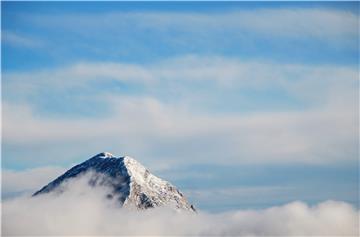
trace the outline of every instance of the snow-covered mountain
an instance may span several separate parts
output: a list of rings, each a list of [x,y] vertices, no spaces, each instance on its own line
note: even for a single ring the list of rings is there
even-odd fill
[[[32,195],[35,196],[51,192],[62,192],[61,187],[63,183],[75,178],[80,177],[85,174],[91,174],[87,183],[91,186],[101,186],[108,187],[110,191],[104,195],[110,199],[116,198],[119,202],[121,206],[125,206],[130,208],[145,209],[160,206],[167,206],[175,209],[195,211],[193,205],[189,204],[183,194],[174,186],[170,183],[159,178],[150,173],[146,168],[133,158],[127,156],[123,157],[116,157],[107,152],[103,152],[70,169],[56,179]]]

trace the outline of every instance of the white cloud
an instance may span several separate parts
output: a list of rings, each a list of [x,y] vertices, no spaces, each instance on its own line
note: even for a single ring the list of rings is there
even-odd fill
[[[302,38],[315,38],[327,41],[327,42],[336,41],[340,39],[353,38],[357,38],[358,16],[350,12],[315,9],[265,9],[236,11],[223,13],[202,14],[190,13],[146,13],[134,14],[141,23],[147,27],[165,28],[170,29],[175,26],[186,29],[195,33],[195,29],[200,31],[215,30],[231,30],[234,34],[248,32],[255,32],[263,36],[281,37]],[[113,14],[108,17],[117,19],[124,16],[121,14]],[[133,14],[125,15],[132,20]]]
[[[103,191],[101,187],[89,187],[82,177],[69,182],[63,186],[65,192],[60,195],[50,193],[32,198],[28,197],[22,197],[2,202],[2,234],[6,236],[13,235],[145,235],[202,235],[206,236],[210,235],[223,236],[234,235],[238,236],[277,235],[335,235],[358,235],[359,212],[350,205],[343,202],[329,201],[313,206],[309,206],[301,202],[295,202],[262,210],[243,210],[214,214],[206,213],[201,211],[197,214],[178,212],[160,208],[152,210],[138,212],[125,209],[119,209],[115,202],[108,200],[102,195]]]
[[[5,103],[3,107],[3,136],[5,144],[9,144],[21,146],[25,149],[35,147],[40,144],[45,145],[49,148],[45,155],[45,159],[64,159],[68,155],[80,157],[80,153],[84,146],[88,147],[90,154],[105,150],[109,150],[120,155],[126,153],[139,159],[178,163],[193,161],[199,162],[206,161],[210,163],[273,162],[290,162],[323,163],[338,161],[352,161],[356,159],[357,153],[356,133],[357,129],[356,116],[354,112],[343,108],[314,110],[295,112],[273,112],[248,115],[237,114],[233,115],[213,116],[206,114],[196,114],[186,109],[164,104],[151,98],[136,98],[121,97],[112,99],[112,106],[117,110],[112,116],[101,118],[57,119],[37,117],[29,107],[17,106]],[[67,152],[62,152],[64,143],[67,147]],[[20,156],[24,161],[32,156]],[[69,146],[76,142],[77,146]]]
[[[318,39],[328,43],[335,44],[340,47],[349,47],[349,41],[351,46],[355,46],[358,33],[358,16],[352,12],[325,9],[285,8],[280,9],[260,9],[229,11],[205,13],[183,12],[118,12],[89,14],[65,15],[35,15],[27,16],[27,19],[34,24],[47,27],[58,27],[65,28],[71,31],[76,31],[78,35],[82,33],[88,36],[102,33],[101,29],[110,30],[115,34],[124,30],[130,30],[129,26],[132,28],[137,28],[149,30],[154,30],[160,33],[171,31],[175,29],[186,34],[178,34],[181,40],[185,37],[187,32],[193,35],[205,35],[211,31],[214,35],[229,31],[235,37],[243,34],[254,33],[262,36],[279,38],[284,37],[297,38],[295,39],[312,38]],[[194,41],[201,39],[201,37],[195,37]],[[119,24],[112,24],[115,22]]]
[[[3,73],[4,98],[23,98],[27,96],[32,96],[42,90],[57,90],[75,88],[81,88],[94,86],[93,82],[102,83],[109,81],[120,81],[127,84],[146,87],[146,92],[156,93],[156,88],[160,89],[186,93],[193,85],[208,85],[204,83],[214,83],[222,89],[239,89],[243,88],[261,90],[272,88],[286,91],[293,96],[311,100],[313,103],[333,98],[338,99],[345,96],[354,99],[357,91],[353,88],[358,85],[357,69],[352,67],[327,65],[308,65],[245,61],[223,57],[204,57],[193,55],[189,55],[147,64],[130,64],[110,62],[83,62],[61,68],[26,72]],[[104,95],[107,91],[97,91],[97,94]]]
[[[42,89],[55,90],[68,89],[73,87],[78,88],[82,88],[87,86],[94,81],[99,81],[113,80],[131,83],[139,83],[144,84],[151,83],[153,75],[150,74],[146,68],[136,65],[117,63],[100,63],[79,63],[63,68],[46,70],[46,69],[33,72],[24,72],[4,73],[3,78],[4,87],[10,91],[6,92],[10,94],[27,95],[32,95]]]
[[[85,157],[104,150],[109,150],[120,155],[124,153],[145,161],[160,160],[166,164],[192,161],[195,156],[197,162],[206,161],[211,163],[224,162],[290,162],[325,163],[337,161],[353,161],[357,158],[358,104],[358,73],[356,69],[349,67],[319,65],[315,66],[304,65],[245,62],[229,58],[188,56],[151,64],[135,65],[116,63],[81,63],[60,69],[31,72],[5,74],[3,78],[3,142],[14,147],[22,147],[22,154],[12,148],[13,159],[31,160],[30,152],[45,153],[37,156],[39,162],[50,158],[60,160]],[[194,105],[194,101],[200,100],[204,106],[211,104],[213,90],[228,93],[236,93],[242,89],[263,91],[264,95],[272,88],[281,89],[293,98],[307,105],[304,109],[261,112],[257,111],[246,114],[236,111],[222,113],[217,111],[207,111]],[[104,116],[94,117],[58,118],[42,116],[36,112],[37,102],[30,104],[31,99],[39,95],[45,89],[50,93],[54,90],[65,90],[84,87],[92,87],[94,91],[83,96],[93,99],[105,101],[112,111]],[[101,83],[105,80],[116,80],[145,87],[144,93],[124,95],[109,94],[107,90],[98,90],[92,83]],[[196,92],[193,88],[201,88],[213,83],[215,87],[201,94]],[[90,149],[85,154],[82,150],[84,146]],[[165,98],[163,92],[169,93]],[[225,159],[217,159],[225,155]]]
[[[30,48],[38,48],[42,46],[44,44],[43,43],[36,39],[31,38],[31,37],[20,35],[16,33],[8,31],[2,31],[2,41],[3,43],[13,45],[11,46]]]
[[[51,180],[55,178],[65,171],[64,168],[56,167],[41,167],[37,168],[18,171],[12,170],[8,170],[4,169],[1,171],[2,185],[2,194],[5,195],[13,193],[26,192],[33,192],[35,191],[45,184],[46,184]]]

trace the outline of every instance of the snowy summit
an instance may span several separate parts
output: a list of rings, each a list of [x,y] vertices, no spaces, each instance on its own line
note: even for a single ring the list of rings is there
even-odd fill
[[[86,173],[92,173],[87,184],[94,186],[99,185],[109,187],[109,193],[104,194],[110,199],[117,198],[121,206],[134,207],[137,209],[144,209],[162,206],[169,207],[180,210],[196,211],[193,205],[189,204],[183,194],[174,186],[170,183],[159,178],[152,174],[142,165],[137,161],[129,156],[117,157],[108,152],[103,152],[73,167],[41,189],[33,194],[33,196],[51,192],[58,190],[61,184],[72,179],[79,177]]]

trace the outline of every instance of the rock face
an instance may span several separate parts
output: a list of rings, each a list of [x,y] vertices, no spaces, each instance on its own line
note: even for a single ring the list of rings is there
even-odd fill
[[[161,179],[153,175],[143,166],[139,162],[132,158],[127,156],[123,157],[115,157],[111,154],[107,152],[103,152],[91,158],[80,164],[75,166],[41,189],[33,194],[33,196],[51,192],[62,192],[61,188],[61,184],[85,174],[91,174],[88,183],[91,186],[103,186],[108,187],[110,191],[104,195],[110,199],[116,198],[121,206],[139,209],[144,209],[162,206],[170,207],[176,209],[182,210],[195,211],[193,205],[189,204],[183,194],[174,186],[168,182]]]

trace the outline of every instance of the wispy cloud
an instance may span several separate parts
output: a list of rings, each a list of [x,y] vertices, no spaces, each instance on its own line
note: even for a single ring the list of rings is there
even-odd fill
[[[33,192],[35,191],[47,183],[61,174],[65,169],[58,167],[42,167],[20,171],[10,170],[1,170],[2,180],[2,195],[10,195],[13,193]]]
[[[33,49],[41,47],[43,45],[40,40],[38,40],[28,36],[23,36],[23,35],[8,31],[2,31],[2,43],[11,45],[11,46],[27,48],[31,48]]]
[[[304,38],[305,37],[317,38],[328,41],[357,37],[358,16],[350,12],[321,9],[305,9],[303,8],[293,9],[280,8],[282,9],[262,9],[231,11],[206,13],[178,12],[113,12],[88,14],[66,15],[32,15],[27,17],[34,23],[43,26],[54,26],[72,29],[79,27],[84,28],[77,33],[79,33],[93,29],[97,29],[101,26],[107,29],[120,29],[126,26],[131,26],[136,28],[157,30],[162,31],[167,30],[182,29],[189,33],[203,33],[208,30],[218,34],[218,31],[226,31],[230,30],[236,34],[243,32],[255,32],[262,35],[270,35],[275,38],[284,37]],[[121,23],[119,24],[111,24],[115,22]]]
[[[3,128],[4,142],[9,145],[29,147],[47,143],[56,157],[60,158],[56,148],[62,143],[72,153],[80,148],[70,148],[68,143],[77,142],[87,144],[91,143],[94,150],[87,156],[104,149],[113,150],[120,154],[126,152],[132,155],[157,159],[165,161],[166,157],[173,156],[172,162],[179,162],[185,160],[184,156],[197,157],[197,161],[219,162],[218,157],[227,154],[223,162],[289,162],[324,163],[343,160],[354,160],[357,156],[357,87],[358,83],[357,70],[350,67],[310,66],[303,65],[247,62],[217,57],[213,58],[191,56],[147,64],[93,63],[82,63],[63,68],[31,72],[4,74],[3,79]],[[39,101],[50,99],[47,95],[54,93],[61,97],[66,95],[71,88],[76,94],[86,88],[86,93],[80,94],[84,100],[102,100],[111,110],[97,116],[82,116],[75,118],[64,116],[53,117],[39,114]],[[251,97],[241,97],[241,91],[258,91],[265,101],[271,99],[273,94],[266,94],[274,88],[280,89],[278,96],[284,100],[295,98],[292,109],[272,110],[266,108],[266,104],[256,110],[244,113],[241,109],[222,112],[216,105],[212,110],[213,101],[220,100],[223,105],[233,107],[240,103],[252,103]],[[140,88],[140,92],[127,91],[127,94],[111,91],[113,85],[98,87],[113,81]],[[72,106],[77,100],[71,100],[62,106]],[[193,88],[201,88],[200,92]],[[41,94],[46,91],[45,97]]]
[[[47,47],[38,55],[33,55],[39,60],[44,60],[44,55],[48,60],[61,64],[65,62],[75,62],[84,58],[109,60],[126,59],[133,62],[150,62],[156,59],[192,53],[210,55],[234,55],[244,58],[266,58],[285,62],[330,63],[338,63],[351,62],[355,65],[358,48],[358,15],[353,12],[322,8],[288,8],[284,7],[276,9],[246,9],[230,11],[204,11],[200,12],[156,11],[134,11],[128,12],[118,9],[88,13],[81,12],[74,14],[65,11],[52,14],[30,12],[25,14],[17,13],[16,18],[16,25],[19,29],[28,28],[27,33],[40,39],[47,43]],[[4,27],[9,31],[14,29]]]
[[[73,88],[82,89],[88,87],[95,88],[97,94],[107,94],[106,90],[96,90],[94,83],[105,83],[111,81],[116,81],[140,87],[144,86],[148,94],[164,93],[168,90],[175,92],[191,92],[191,87],[199,85],[220,87],[221,90],[242,89],[253,89],[259,91],[274,88],[285,91],[292,96],[311,101],[311,103],[323,102],[330,99],[339,100],[343,97],[352,96],[351,100],[355,99],[356,93],[355,87],[358,82],[356,68],[343,66],[332,66],[328,65],[316,66],[297,64],[283,64],[268,62],[245,61],[223,57],[204,57],[193,55],[189,56],[178,57],[147,64],[133,64],[114,62],[85,62],[54,69],[8,73],[3,73],[5,93],[5,99],[12,96],[18,98],[39,93],[40,90],[57,90]]]
[[[324,163],[336,161],[354,160],[357,156],[356,131],[356,116],[343,109],[296,112],[264,113],[246,116],[236,115],[220,116],[198,115],[171,105],[167,106],[153,99],[135,99],[120,97],[115,100],[113,106],[117,111],[113,116],[97,119],[57,119],[39,118],[27,107],[20,107],[3,104],[3,132],[5,144],[25,146],[47,143],[50,148],[51,156],[47,155],[41,159],[64,159],[66,154],[56,152],[58,145],[71,143],[76,141],[78,145],[74,150],[68,146],[68,153],[78,152],[82,149],[80,143],[91,144],[94,153],[106,149],[115,150],[121,155],[124,151],[133,155],[166,162],[181,162],[191,161],[195,156],[197,162],[203,161],[212,162],[289,162]],[[174,159],[168,160],[169,155]],[[224,159],[217,159],[225,155]]]

